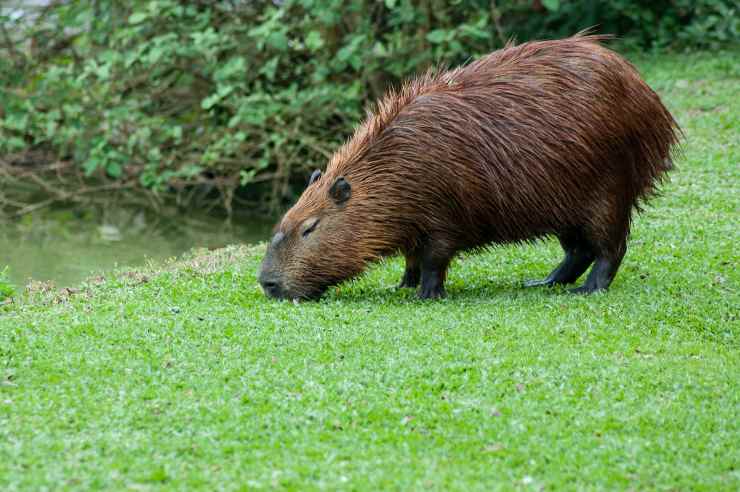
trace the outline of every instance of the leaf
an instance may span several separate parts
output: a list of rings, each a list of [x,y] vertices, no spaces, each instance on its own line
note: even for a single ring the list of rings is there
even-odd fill
[[[236,114],[230,118],[227,124],[228,128],[233,128],[240,124],[241,120],[240,114]]]
[[[279,57],[274,57],[263,65],[259,71],[259,73],[265,75],[267,79],[271,81],[274,79],[279,61]]]
[[[220,94],[215,93],[217,94],[213,94],[202,100],[201,105],[202,109],[208,110],[212,108],[221,98]]]
[[[305,44],[311,51],[315,51],[321,48],[324,44],[321,34],[317,31],[312,31],[308,33],[305,39]]]
[[[163,56],[166,52],[166,47],[162,46],[154,46],[150,51],[147,58],[150,64],[154,64],[158,62]]]
[[[220,85],[217,90],[218,97],[222,99],[226,97],[233,92],[234,88],[234,86],[230,85]]]
[[[25,141],[21,138],[13,136],[14,137],[7,138],[4,143],[7,148],[12,151],[15,150],[20,150],[25,149],[26,145]]]
[[[215,80],[221,81],[233,76],[243,76],[246,69],[246,62],[244,58],[240,56],[231,58],[231,59],[214,73]]]
[[[555,12],[559,10],[560,5],[560,1],[558,0],[542,0],[542,5],[548,10],[552,12]]]
[[[446,30],[440,29],[435,30],[431,31],[427,34],[426,38],[429,42],[433,44],[437,44],[441,43],[447,39],[448,34]]]
[[[373,45],[372,51],[373,55],[379,57],[383,57],[388,55],[388,52],[385,46],[382,42],[378,41]]]
[[[86,176],[93,174],[100,164],[100,159],[95,156],[90,156],[83,164],[83,169]]]
[[[45,129],[46,131],[46,137],[51,139],[54,135],[56,131],[58,126],[56,121],[51,119],[46,121]]]
[[[145,12],[135,12],[129,16],[128,21],[131,24],[137,24],[142,22],[148,18],[148,14]]]
[[[285,51],[288,47],[288,39],[284,32],[280,31],[276,31],[269,34],[267,40],[267,44],[277,50],[281,51]]]
[[[343,46],[337,53],[337,59],[343,62],[346,62],[352,55],[352,51],[350,47],[348,46]]]
[[[252,180],[255,176],[258,170],[254,169],[249,169],[251,170],[241,170],[240,173],[240,186],[244,186],[251,182]]]
[[[112,162],[107,165],[106,170],[107,173],[110,177],[115,178],[119,178],[122,174],[122,168],[120,164],[116,162]]]

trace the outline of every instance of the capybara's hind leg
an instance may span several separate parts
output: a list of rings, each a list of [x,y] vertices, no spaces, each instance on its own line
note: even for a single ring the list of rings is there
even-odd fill
[[[593,265],[586,280],[582,286],[571,290],[572,293],[581,294],[587,294],[608,289],[614,278],[625,254],[626,250],[627,237],[629,232],[629,221],[628,212],[621,214],[622,218],[610,227],[606,235],[607,240],[598,240],[598,234],[594,234],[593,244],[595,245],[596,257]]]
[[[448,252],[441,244],[424,246],[420,256],[421,276],[418,297],[421,299],[431,299],[444,298],[446,295],[444,284],[448,267],[452,257],[452,253]]]
[[[597,257],[591,270],[586,280],[582,286],[570,290],[570,292],[578,294],[588,294],[599,291],[606,290],[610,285],[614,278],[623,258],[625,250],[622,247],[621,254],[602,256]]]
[[[594,256],[592,248],[587,242],[580,231],[578,230],[559,235],[560,244],[565,252],[565,258],[545,279],[528,281],[524,283],[525,287],[544,286],[550,286],[566,284],[570,284],[576,281],[586,270],[594,260]]]
[[[398,288],[416,288],[419,284],[421,273],[421,263],[418,252],[405,253],[405,260],[406,264],[404,274]]]

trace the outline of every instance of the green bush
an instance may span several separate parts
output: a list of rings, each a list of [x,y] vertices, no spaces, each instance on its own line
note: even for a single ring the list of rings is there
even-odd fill
[[[633,0],[589,1],[543,0],[539,2],[504,2],[508,7],[506,13],[518,16],[513,31],[524,38],[535,37],[565,36],[589,26],[596,26],[600,32],[617,34],[632,49],[657,48],[717,48],[737,40],[740,36],[740,11],[736,2],[724,0],[657,0],[649,2]],[[527,7],[531,4],[540,4],[546,15],[528,15]]]
[[[455,64],[490,51],[514,34],[520,40],[568,35],[588,26],[623,35],[626,42],[642,47],[688,46],[715,47],[739,37],[738,14],[734,2],[721,0],[640,2],[635,0],[604,2],[541,0],[474,1],[342,0],[229,1],[137,0],[82,0],[74,2],[53,2],[37,11],[3,11],[0,21],[7,56],[0,58],[0,152],[3,174],[20,182],[31,182],[62,199],[83,200],[96,190],[145,191],[156,207],[161,196],[176,196],[182,206],[193,206],[210,199],[231,211],[236,198],[239,207],[279,208],[304,187],[306,174],[321,165],[362,116],[365,106],[388,87],[438,61]],[[10,200],[7,193],[0,193],[3,208],[19,208],[19,200]]]
[[[15,289],[8,279],[7,272],[8,268],[6,267],[0,270],[0,301],[3,301],[8,298],[13,296],[15,293]]]

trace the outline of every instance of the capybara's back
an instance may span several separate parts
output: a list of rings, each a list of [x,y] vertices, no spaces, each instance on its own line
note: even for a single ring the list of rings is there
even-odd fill
[[[677,142],[677,123],[629,62],[599,44],[600,37],[579,35],[562,40],[527,43],[504,48],[459,69],[425,75],[387,96],[349,142],[333,156],[324,175],[310,186],[277,228],[284,237],[316,217],[326,226],[313,239],[322,243],[320,258],[313,258],[315,267],[302,270],[295,264],[308,264],[310,248],[298,240],[278,253],[279,244],[272,245],[263,267],[263,277],[280,277],[288,296],[310,297],[327,286],[360,273],[367,262],[401,250],[408,263],[401,286],[417,287],[422,298],[443,296],[446,270],[455,253],[492,244],[523,241],[556,234],[566,253],[565,259],[547,278],[529,285],[572,283],[594,264],[580,293],[608,288],[625,254],[632,212],[653,190],[671,164],[671,149]],[[304,295],[303,285],[311,286],[311,295]],[[347,192],[337,201],[337,189]]]

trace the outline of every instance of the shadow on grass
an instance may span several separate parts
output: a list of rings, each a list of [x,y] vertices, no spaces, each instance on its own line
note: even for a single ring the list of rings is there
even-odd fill
[[[331,301],[346,303],[358,303],[377,302],[385,304],[405,305],[410,304],[424,304],[440,302],[457,303],[492,301],[497,299],[510,301],[522,299],[541,300],[548,297],[557,298],[581,298],[586,296],[579,296],[568,292],[568,287],[526,287],[521,283],[494,283],[466,285],[458,282],[447,287],[447,297],[443,299],[429,300],[422,300],[417,297],[415,289],[400,289],[396,287],[380,287],[363,283],[355,285],[344,285],[329,291],[320,302]]]

